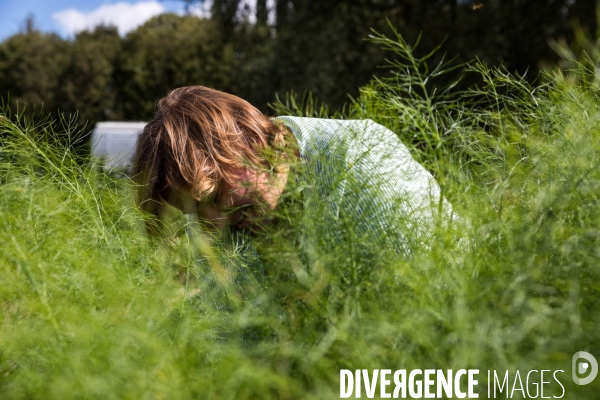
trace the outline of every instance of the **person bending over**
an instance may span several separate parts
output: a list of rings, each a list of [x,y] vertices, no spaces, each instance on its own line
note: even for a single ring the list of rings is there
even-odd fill
[[[303,224],[316,226],[334,241],[343,240],[350,234],[371,240],[392,241],[391,245],[408,252],[413,245],[426,245],[436,221],[451,219],[451,206],[441,195],[439,187],[430,173],[412,158],[408,150],[394,133],[370,120],[338,120],[284,116],[270,119],[244,100],[236,96],[202,86],[176,88],[158,102],[156,115],[147,125],[138,139],[134,159],[133,178],[137,185],[137,203],[141,209],[159,218],[167,203],[186,214],[195,215],[220,232],[230,227],[256,232],[270,224],[279,205],[285,202],[286,195],[292,192],[302,197],[299,220]]]

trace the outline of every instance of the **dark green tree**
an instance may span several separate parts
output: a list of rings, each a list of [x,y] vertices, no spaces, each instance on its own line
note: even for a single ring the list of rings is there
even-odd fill
[[[85,31],[77,34],[74,40],[70,43],[66,68],[62,75],[59,96],[61,110],[70,113],[78,112],[81,120],[88,120],[93,121],[123,118],[124,117],[116,112],[117,107],[116,103],[118,89],[115,81],[115,67],[121,51],[122,41],[115,27],[99,26],[92,31]]]
[[[443,43],[441,55],[445,52],[451,57],[457,57],[457,62],[466,62],[477,56],[492,65],[503,63],[507,69],[523,74],[527,72],[530,79],[536,79],[539,64],[557,58],[548,44],[550,38],[564,37],[568,40],[573,37],[572,22],[578,21],[592,32],[596,32],[595,0],[338,0],[330,1],[298,0],[276,0],[276,33],[271,77],[273,86],[279,94],[291,89],[299,92],[308,89],[334,108],[340,107],[347,99],[347,94],[356,95],[358,87],[365,84],[374,75],[382,76],[386,71],[377,67],[384,64],[385,53],[364,40],[374,30],[389,34],[388,20],[409,43],[414,43],[422,33],[416,55],[423,54]],[[467,79],[465,85],[473,82]]]
[[[267,0],[257,0],[256,3],[256,24],[259,26],[266,26],[268,22],[268,17]]]
[[[152,19],[134,31],[129,33],[124,40],[117,73],[119,114],[126,119],[146,120],[152,117],[156,101],[165,95],[168,91],[178,87],[190,85],[203,85],[222,90],[231,91],[232,83],[235,72],[232,67],[233,63],[233,50],[231,46],[223,43],[220,37],[219,31],[213,21],[192,16],[181,16],[174,14],[162,14]]]
[[[222,37],[225,42],[231,42],[237,26],[238,20],[237,16],[238,16],[241,0],[213,0],[211,11],[211,19],[216,23]]]
[[[25,31],[12,36],[0,43],[0,97],[10,98],[10,105],[13,110],[20,109],[26,104],[30,111],[42,108],[47,112],[55,112],[60,106],[58,100],[60,89],[60,79],[63,74],[68,63],[68,44],[55,34],[45,34],[36,29],[30,20]]]

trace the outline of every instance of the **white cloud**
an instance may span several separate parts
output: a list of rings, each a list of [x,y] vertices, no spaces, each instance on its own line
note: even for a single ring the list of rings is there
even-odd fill
[[[63,10],[52,14],[53,19],[59,24],[64,34],[71,35],[83,30],[92,29],[96,26],[102,24],[108,24],[116,26],[120,34],[123,35],[139,26],[151,18],[157,15],[166,12],[164,6],[157,1],[153,0],[151,1],[140,1],[135,3],[121,2],[109,4],[105,4],[90,12],[82,12],[73,8]]]

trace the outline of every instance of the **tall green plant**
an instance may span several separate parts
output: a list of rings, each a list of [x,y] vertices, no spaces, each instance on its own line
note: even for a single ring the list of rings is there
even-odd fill
[[[595,399],[598,383],[577,387],[569,377],[572,354],[579,350],[598,351],[598,224],[600,176],[597,169],[600,110],[594,93],[582,81],[566,79],[567,73],[550,75],[544,87],[528,87],[520,77],[476,63],[467,72],[481,74],[484,83],[471,94],[493,101],[472,104],[470,95],[436,101],[425,72],[415,75],[406,62],[391,80],[378,80],[364,90],[347,111],[350,118],[371,118],[393,128],[424,163],[437,173],[459,217],[453,228],[436,227],[426,246],[406,255],[374,238],[361,235],[348,223],[337,241],[327,236],[325,201],[305,202],[300,194],[309,186],[301,180],[285,197],[285,205],[275,212],[280,222],[249,244],[242,235],[219,247],[201,235],[187,236],[181,228],[166,229],[161,243],[152,243],[143,235],[143,217],[134,209],[129,182],[113,180],[92,163],[79,162],[52,137],[69,133],[71,124],[0,117],[0,275],[0,394],[8,398],[155,397],[180,398],[330,398],[339,396],[340,369],[480,369],[478,393],[486,397],[487,370],[510,371],[512,381],[516,371],[557,370],[567,398]],[[561,396],[561,388],[553,383],[545,386],[545,395]],[[402,54],[418,62],[404,42],[396,38]],[[296,103],[295,111],[305,114],[308,108]],[[589,79],[588,69],[578,71]]]

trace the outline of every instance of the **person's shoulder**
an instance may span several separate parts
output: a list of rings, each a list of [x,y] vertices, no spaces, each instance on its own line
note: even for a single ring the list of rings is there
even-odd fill
[[[395,134],[385,127],[370,119],[335,119],[308,117],[288,116],[280,116],[273,119],[282,123],[289,128],[298,136],[316,138],[314,137],[349,138],[359,139],[368,137],[372,139],[376,137],[389,136],[396,138]]]
[[[314,138],[323,136],[328,136],[334,132],[339,131],[340,129],[346,122],[345,120],[309,117],[285,116],[279,116],[274,119],[282,123],[293,131],[298,136],[309,138],[310,137]]]
[[[288,123],[299,125],[318,125],[337,124],[344,120],[342,120],[323,118],[310,117],[288,116],[279,116],[272,119],[283,122],[285,124],[290,124]]]
[[[330,120],[321,118],[304,117],[292,116],[279,116],[272,119],[282,123],[286,126],[294,131],[301,131],[312,130],[316,128],[322,127],[327,125]]]

